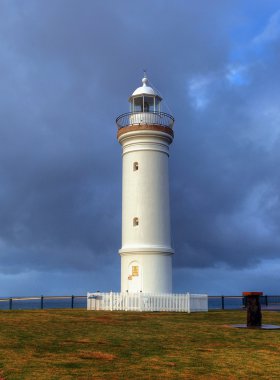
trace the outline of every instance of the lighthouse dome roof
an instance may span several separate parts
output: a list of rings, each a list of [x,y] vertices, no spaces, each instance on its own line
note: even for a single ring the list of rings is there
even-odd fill
[[[150,86],[149,85],[148,79],[145,73],[144,76],[142,80],[142,86],[137,88],[132,94],[130,98],[141,95],[145,95],[156,96],[161,99],[161,98],[154,89]]]

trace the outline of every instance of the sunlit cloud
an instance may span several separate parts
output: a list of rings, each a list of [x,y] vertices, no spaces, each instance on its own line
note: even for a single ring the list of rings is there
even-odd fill
[[[230,64],[232,65],[228,65],[226,73],[226,78],[231,85],[236,86],[242,86],[246,85],[250,82],[248,72],[248,67],[244,65],[236,65]]]
[[[257,44],[261,44],[270,42],[276,40],[280,38],[280,10],[278,10],[270,17],[263,31],[254,38],[253,42]]]
[[[202,110],[206,108],[208,105],[211,99],[211,85],[213,81],[214,80],[212,76],[200,76],[198,77],[192,78],[188,83],[188,93],[191,103],[194,108],[198,110]]]

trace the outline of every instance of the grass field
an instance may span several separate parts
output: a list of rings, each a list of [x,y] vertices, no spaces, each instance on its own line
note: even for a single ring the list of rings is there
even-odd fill
[[[268,331],[233,329],[228,325],[245,322],[246,315],[244,311],[222,311],[192,314],[176,313],[91,312],[83,310],[32,310],[28,311],[0,311],[0,379],[136,379],[280,379],[280,330]],[[280,312],[263,312],[264,323],[280,324]]]

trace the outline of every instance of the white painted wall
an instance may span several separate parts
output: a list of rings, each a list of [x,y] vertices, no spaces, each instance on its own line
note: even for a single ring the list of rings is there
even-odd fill
[[[122,259],[121,291],[138,292],[136,291],[165,293],[172,292],[172,256],[174,252],[171,246],[168,166],[169,150],[169,145],[172,141],[172,137],[167,133],[160,131],[139,129],[135,131],[129,131],[118,137],[123,149],[123,184],[122,207],[122,247],[119,251]],[[139,273],[136,277],[131,271],[131,262],[139,266]],[[133,225],[133,218],[138,218],[139,223],[138,227]],[[134,170],[134,162],[138,162],[138,170]]]
[[[172,293],[172,254],[154,250],[143,252],[140,249],[134,252],[130,250],[125,253],[121,253],[121,291],[124,292],[135,293],[141,291],[147,293]],[[132,276],[132,279],[128,279],[132,274],[130,266],[131,262],[138,263],[139,265],[139,277]]]

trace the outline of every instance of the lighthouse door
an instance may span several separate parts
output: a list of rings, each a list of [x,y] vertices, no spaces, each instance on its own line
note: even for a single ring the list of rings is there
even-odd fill
[[[142,277],[141,268],[138,262],[135,261],[129,264],[128,273],[128,289],[129,293],[136,293],[141,291],[142,289]]]

